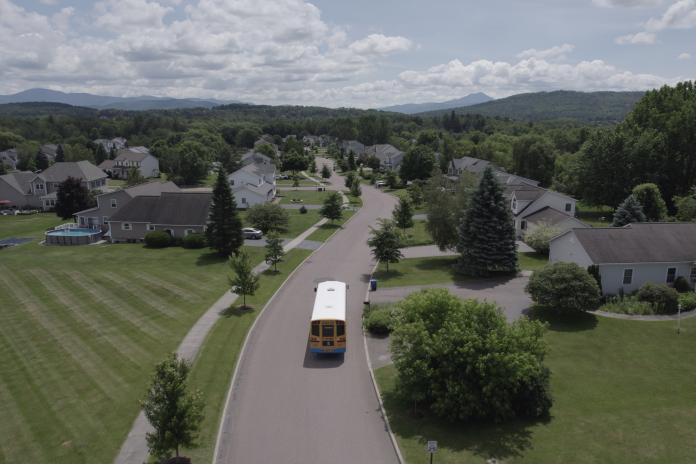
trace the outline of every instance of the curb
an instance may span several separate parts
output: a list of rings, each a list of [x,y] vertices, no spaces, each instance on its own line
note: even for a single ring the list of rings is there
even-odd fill
[[[314,250],[300,263],[293,270],[282,283],[263,307],[249,329],[245,337],[244,342],[237,358],[233,374],[228,389],[225,402],[218,426],[212,463],[217,463],[222,432],[222,425],[234,393],[234,386],[237,379],[240,366],[247,349],[248,342],[258,323],[267,308],[275,299],[277,295],[291,278],[305,263],[309,259],[329,242],[332,237],[342,229],[342,227],[337,229],[323,242],[321,246]],[[342,225],[345,225],[358,214],[354,214]],[[402,459],[400,464],[404,464]]]
[[[363,326],[362,330],[364,346],[366,356],[366,360],[375,393],[377,397],[381,413],[387,429],[390,439],[398,460],[400,464],[405,464],[405,461],[402,455],[397,441],[390,424],[382,399],[381,393],[375,377],[368,349],[366,333]],[[366,294],[364,302],[369,305],[369,296],[370,290],[369,283],[368,281]],[[379,261],[377,261],[374,266],[370,274],[372,276],[379,265]]]

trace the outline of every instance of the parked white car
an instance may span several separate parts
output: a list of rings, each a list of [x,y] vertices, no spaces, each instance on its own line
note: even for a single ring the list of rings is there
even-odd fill
[[[243,236],[246,239],[260,239],[264,236],[263,235],[262,231],[254,228],[242,228]]]

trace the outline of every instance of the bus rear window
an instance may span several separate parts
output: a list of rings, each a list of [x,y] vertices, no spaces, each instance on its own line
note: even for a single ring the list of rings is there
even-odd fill
[[[317,321],[313,321],[311,327],[311,334],[312,336],[319,337],[320,335],[320,323]]]
[[[334,335],[334,329],[333,322],[331,321],[325,321],[322,325],[322,337],[333,337]]]
[[[340,337],[345,335],[345,323],[342,321],[337,321],[336,324],[336,335]]]

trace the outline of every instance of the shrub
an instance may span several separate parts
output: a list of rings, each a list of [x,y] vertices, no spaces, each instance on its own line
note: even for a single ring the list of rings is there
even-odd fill
[[[274,231],[281,232],[287,230],[289,219],[289,215],[287,211],[283,209],[280,205],[272,203],[256,204],[249,208],[247,212],[246,219],[252,226],[260,230],[265,234]]]
[[[554,310],[560,312],[570,312],[596,309],[599,303],[600,293],[599,288],[594,278],[584,269],[573,263],[559,263],[549,264],[541,270],[534,272],[529,281],[526,288],[535,303],[543,309]]]
[[[169,246],[172,244],[172,240],[171,236],[167,233],[163,231],[154,231],[146,234],[144,238],[145,243],[147,247],[152,248],[164,248]]]
[[[684,293],[679,295],[679,303],[682,307],[682,311],[688,311],[696,309],[696,293],[690,293]]]
[[[671,314],[676,313],[678,309],[679,295],[677,291],[663,284],[656,284],[648,282],[641,287],[636,294],[638,300],[652,304],[656,314]]]
[[[182,246],[187,249],[198,249],[206,247],[206,240],[204,234],[194,233],[190,234],[183,238],[182,242]]]
[[[678,276],[674,282],[673,287],[677,292],[682,293],[690,292],[692,290],[692,286],[684,276]]]
[[[364,327],[371,333],[375,335],[385,335],[389,334],[392,328],[392,316],[390,307],[379,307],[375,306],[366,312],[364,320]]]
[[[299,213],[302,214],[307,214],[308,211],[306,207],[304,205],[299,209]]]
[[[628,298],[620,299],[616,299],[608,302],[600,307],[599,310],[606,312],[633,315],[650,315],[655,314],[654,308],[650,303],[641,301],[634,298]]]
[[[548,255],[550,246],[550,240],[560,233],[560,229],[544,223],[541,223],[530,232],[525,234],[524,241],[538,253]]]

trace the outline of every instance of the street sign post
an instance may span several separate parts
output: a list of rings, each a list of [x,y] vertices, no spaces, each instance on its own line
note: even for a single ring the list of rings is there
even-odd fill
[[[433,456],[436,451],[437,451],[438,447],[438,445],[437,441],[428,441],[427,444],[426,449],[427,451],[430,455],[430,464],[434,463],[433,462]]]

